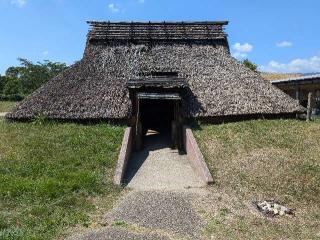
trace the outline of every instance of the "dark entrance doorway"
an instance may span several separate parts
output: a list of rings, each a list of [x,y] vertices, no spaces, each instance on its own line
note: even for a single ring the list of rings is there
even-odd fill
[[[166,139],[170,139],[168,143],[171,148],[176,148],[181,149],[181,133],[180,125],[181,120],[180,113],[180,102],[181,100],[179,94],[175,93],[137,93],[137,117],[136,126],[137,144],[137,148],[139,149],[143,148],[145,140],[150,133],[160,135]]]
[[[172,123],[174,120],[174,101],[166,100],[156,100],[152,99],[150,100],[146,99],[140,101],[140,119],[142,126],[142,132],[144,136],[148,130],[156,131],[160,134],[171,134]]]
[[[144,139],[148,130],[152,130],[157,133],[162,134],[169,134],[169,138],[171,141],[171,147],[179,149],[180,152],[183,152],[182,129],[183,118],[181,109],[183,92],[189,86],[184,78],[179,78],[177,72],[152,72],[151,75],[145,73],[141,79],[130,79],[126,84],[129,90],[130,98],[132,102],[132,114],[130,123],[134,128],[134,143],[136,150],[142,150]]]

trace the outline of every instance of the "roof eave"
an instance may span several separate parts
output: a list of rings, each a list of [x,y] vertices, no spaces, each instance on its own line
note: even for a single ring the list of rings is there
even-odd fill
[[[98,24],[115,24],[124,25],[139,24],[143,25],[154,24],[172,24],[176,25],[180,24],[189,25],[195,25],[193,24],[200,25],[206,25],[210,24],[217,25],[228,25],[229,23],[229,21],[106,21],[90,20],[86,20],[87,24],[91,25]]]

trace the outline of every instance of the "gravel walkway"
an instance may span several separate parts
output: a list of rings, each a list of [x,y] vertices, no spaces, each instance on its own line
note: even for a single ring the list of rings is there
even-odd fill
[[[205,184],[192,168],[188,160],[186,155],[179,155],[178,151],[170,149],[168,142],[168,136],[152,135],[148,137],[144,150],[133,154],[130,160],[127,168],[128,170],[125,177],[128,187],[134,190],[181,190],[191,188],[197,188],[204,187]]]
[[[192,206],[192,200],[198,196],[194,193],[162,191],[150,191],[146,192],[130,192],[123,201],[107,216],[106,221],[110,223],[119,221],[123,221],[127,223],[136,224],[147,229],[163,230],[174,235],[189,237],[193,239],[200,239],[201,232],[204,226],[204,223]]]
[[[195,208],[197,202],[202,196],[205,185],[198,175],[194,172],[189,163],[186,155],[179,155],[177,151],[170,149],[166,136],[149,136],[144,150],[133,155],[129,162],[126,178],[129,188],[133,190],[126,195],[110,213],[106,214],[104,225],[110,227],[99,231],[94,230],[70,239],[91,240],[122,239],[202,239],[202,232],[205,226],[205,222],[201,218]],[[119,222],[124,223],[116,229],[115,224]]]
[[[161,235],[148,232],[146,233],[134,233],[129,231],[129,230],[122,228],[107,228],[102,230],[92,231],[82,234],[77,235],[67,239],[70,240],[169,240],[169,238]]]

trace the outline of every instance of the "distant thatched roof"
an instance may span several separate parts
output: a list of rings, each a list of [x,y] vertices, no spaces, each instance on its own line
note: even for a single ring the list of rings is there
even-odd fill
[[[89,40],[93,36],[92,30],[89,34],[86,50],[82,60],[60,75],[50,81],[17,106],[12,112],[6,116],[10,119],[31,119],[41,114],[49,118],[60,119],[125,119],[129,117],[132,109],[127,82],[131,79],[139,79],[147,73],[156,72],[178,72],[178,78],[184,79],[188,87],[183,97],[182,109],[185,117],[204,117],[227,116],[261,114],[280,114],[300,112],[304,110],[297,102],[257,74],[249,70],[230,56],[227,44],[221,43],[219,39],[208,42],[184,42],[184,40],[171,42],[155,41],[151,44],[142,42],[129,41],[99,41],[95,39]],[[187,31],[193,31],[186,25]]]
[[[264,79],[271,81],[283,79],[294,78],[301,77],[302,75],[303,74],[293,73],[274,73],[262,72],[261,75]]]

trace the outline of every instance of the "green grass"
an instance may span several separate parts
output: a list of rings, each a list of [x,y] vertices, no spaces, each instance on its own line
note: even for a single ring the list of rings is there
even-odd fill
[[[320,239],[320,233],[320,124],[319,120],[309,123],[293,120],[260,120],[218,125],[200,125],[200,129],[195,131],[195,135],[204,154],[206,160],[215,180],[213,188],[222,193],[228,194],[228,198],[238,204],[229,205],[229,200],[223,199],[221,205],[230,209],[230,213],[225,211],[212,214],[207,230],[209,236],[214,235],[216,239]],[[265,219],[258,215],[253,214],[250,204],[253,199],[276,199],[292,208],[296,208],[296,216],[292,218]]]
[[[8,123],[2,120],[0,124],[0,239],[53,239],[72,227],[79,226],[89,226],[93,220],[91,216],[99,204],[99,199],[104,202],[98,207],[109,208],[120,193],[120,189],[113,187],[112,178],[123,134],[123,128],[105,124],[91,125],[49,123]]]
[[[17,103],[18,102],[6,101],[0,101],[0,112],[7,112],[11,110]]]

